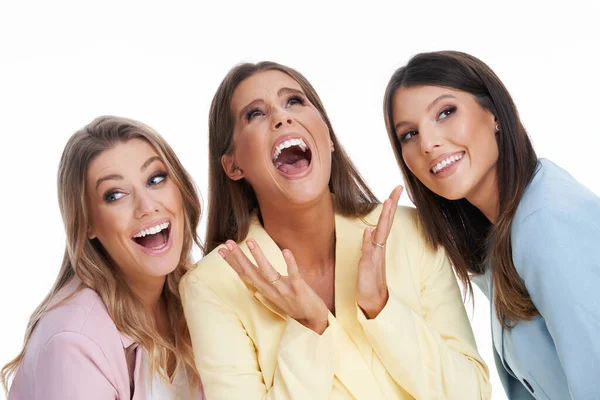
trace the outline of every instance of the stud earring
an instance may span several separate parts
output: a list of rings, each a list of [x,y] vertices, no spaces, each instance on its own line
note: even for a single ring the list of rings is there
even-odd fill
[[[238,168],[236,172],[238,175],[242,175],[242,170]]]
[[[495,125],[495,131],[498,132],[500,131],[500,127],[498,123]]]

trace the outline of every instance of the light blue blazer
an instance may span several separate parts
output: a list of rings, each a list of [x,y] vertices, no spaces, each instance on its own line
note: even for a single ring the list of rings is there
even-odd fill
[[[511,330],[503,329],[497,318],[493,302],[494,292],[489,271],[473,280],[491,300],[491,320],[496,366],[505,390],[510,399],[600,399],[600,198],[580,184],[565,171],[549,161],[542,159],[538,164],[535,176],[527,188],[519,205],[513,222],[511,236],[513,262],[540,314],[535,320],[519,323]]]

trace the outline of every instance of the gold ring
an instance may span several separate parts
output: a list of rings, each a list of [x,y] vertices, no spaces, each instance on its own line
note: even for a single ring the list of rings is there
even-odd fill
[[[274,280],[273,281],[269,281],[269,284],[273,285],[277,283],[281,278],[281,274],[278,273],[278,277]]]
[[[371,241],[372,243],[377,246],[381,248],[384,248],[385,244],[384,242],[383,244],[375,242],[373,237],[372,236]]]

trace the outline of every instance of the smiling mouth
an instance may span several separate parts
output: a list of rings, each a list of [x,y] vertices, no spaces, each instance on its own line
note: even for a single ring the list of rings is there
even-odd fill
[[[452,167],[453,165],[462,159],[465,153],[461,151],[461,153],[456,154],[449,157],[439,162],[430,169],[430,172],[434,174],[435,175],[437,174],[445,171]]]
[[[139,245],[151,251],[157,251],[162,249],[168,245],[171,228],[170,222],[164,222],[143,230],[139,231],[133,235],[132,240],[136,242]]]
[[[310,166],[312,158],[312,152],[301,137],[293,139],[285,140],[276,146],[272,158],[273,166],[286,175],[291,175],[298,174],[306,170]]]

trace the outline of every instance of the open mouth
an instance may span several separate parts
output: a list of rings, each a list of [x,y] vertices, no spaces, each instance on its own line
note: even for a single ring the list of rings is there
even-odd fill
[[[137,244],[151,251],[158,251],[166,247],[169,241],[171,226],[170,222],[164,222],[142,230],[135,233],[132,238]]]
[[[453,167],[454,165],[462,159],[465,153],[461,152],[462,153],[455,154],[446,158],[446,159],[440,161],[435,165],[431,168],[430,172],[435,175],[446,171]]]
[[[283,141],[275,147],[272,157],[273,164],[278,170],[287,175],[293,175],[298,174],[306,170],[310,165],[312,157],[312,152],[302,138],[295,138]]]

